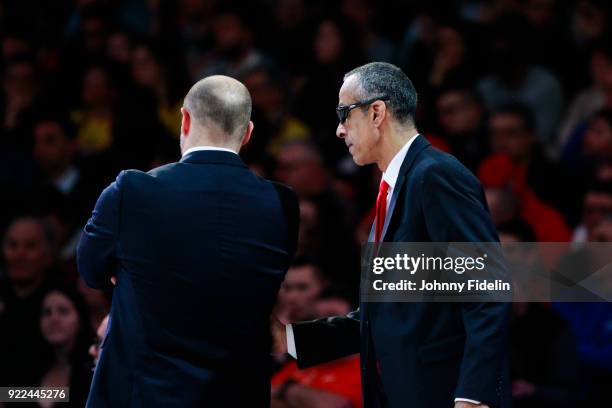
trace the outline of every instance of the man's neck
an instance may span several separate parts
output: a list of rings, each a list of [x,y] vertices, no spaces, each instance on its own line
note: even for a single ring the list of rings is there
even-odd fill
[[[419,134],[415,128],[410,128],[408,129],[391,129],[387,137],[382,136],[381,141],[382,145],[381,154],[381,158],[377,163],[379,168],[382,172],[386,171],[389,164],[406,143]]]

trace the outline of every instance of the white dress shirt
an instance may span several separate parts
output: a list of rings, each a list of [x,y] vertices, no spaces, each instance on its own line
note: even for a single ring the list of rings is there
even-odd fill
[[[390,162],[382,176],[382,178],[389,186],[386,203],[388,209],[391,199],[399,174],[401,166],[411,145],[417,137],[423,137],[418,135],[413,137],[398,151]],[[297,359],[297,352],[295,344],[295,340],[293,330],[291,324],[286,324],[286,331],[287,345],[288,353],[295,359]],[[465,398],[455,398],[455,402],[463,401],[475,404],[480,404],[480,402]]]
[[[390,162],[382,176],[382,178],[389,186],[387,194],[386,205],[388,209],[398,176],[399,176],[399,172],[408,151],[411,145],[414,141],[419,135],[413,137],[398,151]]]
[[[192,152],[199,151],[223,151],[230,152],[235,154],[239,154],[235,151],[227,148],[211,146],[196,146],[186,150],[182,155],[182,157],[184,157],[188,154]]]

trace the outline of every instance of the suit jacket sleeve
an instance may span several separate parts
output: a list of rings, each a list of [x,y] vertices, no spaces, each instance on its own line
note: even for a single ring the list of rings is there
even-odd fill
[[[126,173],[122,171],[114,182],[105,189],[99,197],[92,214],[85,227],[77,248],[77,263],[79,272],[84,280],[90,287],[100,289],[112,289],[110,279],[116,272],[116,262],[122,180]]]
[[[439,163],[430,167],[423,178],[422,190],[423,209],[428,232],[433,242],[498,242],[497,233],[489,214],[481,185],[475,177],[464,168],[457,168]],[[462,319],[465,327],[466,340],[459,378],[455,393],[455,398],[468,398],[486,403],[493,407],[499,405],[506,368],[507,328],[509,313],[509,304],[492,302],[482,303],[471,303],[465,302],[456,304],[461,308]],[[499,261],[493,263],[488,267],[493,279],[500,278],[508,281],[507,272],[500,252],[499,256],[493,257]]]
[[[356,353],[360,352],[360,315],[359,308],[345,316],[338,316],[306,322],[292,323],[297,354],[297,366],[302,369]]]

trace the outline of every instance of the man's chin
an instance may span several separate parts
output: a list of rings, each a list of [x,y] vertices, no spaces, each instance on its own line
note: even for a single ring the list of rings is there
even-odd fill
[[[363,158],[356,156],[352,156],[352,158],[355,164],[359,166],[363,166],[368,164],[370,164],[363,159]]]

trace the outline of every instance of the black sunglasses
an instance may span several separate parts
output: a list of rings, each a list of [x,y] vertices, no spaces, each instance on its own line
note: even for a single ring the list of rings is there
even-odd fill
[[[358,102],[348,105],[340,105],[336,107],[336,113],[339,120],[342,125],[346,121],[351,110],[355,109],[355,108],[364,106],[372,103],[379,100],[384,101],[388,101],[389,97],[385,95]]]

